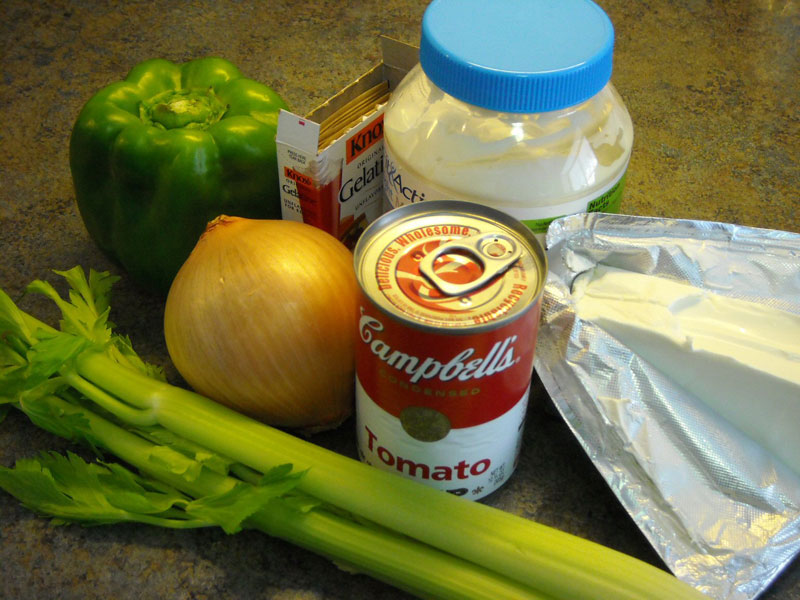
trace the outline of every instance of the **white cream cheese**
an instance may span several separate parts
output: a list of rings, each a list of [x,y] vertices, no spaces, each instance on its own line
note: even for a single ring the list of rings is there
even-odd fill
[[[768,449],[800,475],[800,316],[762,304],[713,293],[687,284],[660,277],[605,267],[598,267],[576,278],[572,294],[577,315],[583,320],[596,324],[747,435]]]

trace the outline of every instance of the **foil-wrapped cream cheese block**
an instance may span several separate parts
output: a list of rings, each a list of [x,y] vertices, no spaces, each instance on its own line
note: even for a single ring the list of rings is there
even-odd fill
[[[543,298],[535,368],[554,405],[622,505],[670,569],[679,578],[718,600],[751,600],[759,596],[800,552],[800,337],[800,234],[721,223],[594,213],[567,216],[551,223],[546,240],[549,270]]]
[[[578,317],[596,324],[660,371],[785,462],[800,475],[800,315],[774,308],[768,304],[727,296],[669,278],[608,267],[598,266],[578,276],[573,283],[572,293]]]

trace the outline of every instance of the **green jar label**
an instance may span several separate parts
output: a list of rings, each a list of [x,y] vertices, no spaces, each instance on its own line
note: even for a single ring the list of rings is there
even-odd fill
[[[545,234],[551,222],[558,218],[579,212],[595,212],[616,213],[620,212],[621,200],[626,176],[624,173],[612,187],[598,197],[587,202],[584,210],[574,210],[568,213],[560,214],[543,218],[533,219],[523,219],[522,222],[532,230],[535,234]]]

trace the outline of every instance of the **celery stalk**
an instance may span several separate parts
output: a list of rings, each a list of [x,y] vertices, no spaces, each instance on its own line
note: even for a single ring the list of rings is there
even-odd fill
[[[547,597],[566,599],[671,600],[703,598],[702,594],[658,568],[602,546],[516,516],[439,491],[329,451],[248,418],[191,391],[168,384],[129,366],[129,348],[104,331],[108,312],[103,274],[91,273],[89,284],[73,270],[64,273],[73,289],[71,305],[63,301],[49,285],[37,281],[34,290],[44,293],[58,303],[66,317],[61,329],[72,338],[62,343],[70,355],[53,373],[130,427],[161,426],[192,442],[263,473],[279,465],[291,463],[297,471],[306,471],[297,488],[318,500],[406,536],[518,583]]]
[[[519,599],[548,600],[545,596],[491,572],[403,536],[397,535],[383,528],[366,525],[319,507],[306,511],[299,510],[289,503],[277,500],[247,518],[245,525],[305,548],[420,597],[459,600],[515,600]],[[79,417],[86,428],[85,432],[94,442],[145,474],[195,498],[216,495],[230,491],[238,483],[237,479],[198,466],[197,475],[191,478],[166,465],[163,460],[153,461],[154,444],[81,406],[77,406],[55,395],[40,399],[34,413],[24,400],[21,404],[22,411],[31,412],[34,420],[45,411],[54,419],[68,423],[70,417]]]
[[[122,401],[124,410],[138,409],[159,425],[259,471],[264,471],[287,462],[308,473],[297,487],[310,495],[447,552],[464,558],[554,597],[572,600],[607,599],[676,600],[680,598],[703,598],[701,594],[663,570],[603,546],[493,508],[448,494],[340,455],[255,421],[195,393],[148,378],[133,370],[120,371],[106,355],[87,351],[76,360],[77,372]]]

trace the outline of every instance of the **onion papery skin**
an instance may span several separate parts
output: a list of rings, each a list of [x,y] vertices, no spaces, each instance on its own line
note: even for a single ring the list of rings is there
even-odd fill
[[[336,427],[353,413],[355,370],[354,350],[358,291],[351,252],[336,238],[316,227],[293,221],[247,219],[222,215],[210,223],[170,287],[165,307],[164,330],[168,352],[178,372],[195,391],[270,425],[310,433]]]

